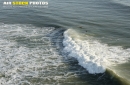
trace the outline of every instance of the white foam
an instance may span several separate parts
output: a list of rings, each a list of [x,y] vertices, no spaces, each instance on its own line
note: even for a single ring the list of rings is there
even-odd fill
[[[0,24],[0,85],[22,85],[26,83],[28,85],[34,85],[33,82],[29,82],[26,78],[26,77],[35,78],[40,78],[39,75],[41,75],[40,72],[48,70],[50,64],[53,65],[57,65],[56,68],[58,65],[58,63],[56,63],[50,58],[57,58],[57,55],[51,55],[55,52],[52,48],[49,40],[50,38],[45,36],[47,35],[55,29],[51,28],[44,28],[44,29],[33,26],[20,25],[16,24],[12,25],[6,24]],[[37,45],[39,45],[32,48],[30,48],[26,45],[28,44],[32,44],[32,46],[36,44]],[[44,43],[45,41],[46,46],[42,46]],[[61,59],[57,60],[60,61],[60,60]],[[51,64],[50,62],[51,60]],[[48,65],[48,61],[49,63]],[[27,43],[24,43],[25,42]],[[42,47],[44,48],[41,48]],[[55,64],[52,64],[53,63]],[[45,68],[47,69],[44,69]]]
[[[105,72],[106,68],[108,68],[112,65],[115,65],[127,62],[128,58],[130,58],[130,50],[125,50],[120,47],[108,46],[105,44],[103,44],[95,40],[87,39],[89,40],[81,40],[77,38],[73,38],[70,36],[74,34],[74,31],[76,35],[76,32],[74,30],[70,29],[68,30],[64,32],[64,36],[63,45],[65,46],[64,49],[64,53],[65,51],[68,55],[77,59],[79,63],[79,65],[83,66],[88,72],[92,74],[97,73],[101,73]],[[75,36],[78,37],[78,34]]]

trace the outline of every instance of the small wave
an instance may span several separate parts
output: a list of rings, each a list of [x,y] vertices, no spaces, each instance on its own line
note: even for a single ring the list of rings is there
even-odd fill
[[[77,59],[79,63],[79,65],[83,66],[89,73],[93,74],[98,73],[102,73],[106,71],[106,68],[108,68],[113,65],[113,66],[119,64],[121,64],[127,62],[128,58],[130,58],[130,49],[128,49],[124,50],[123,48],[119,47],[109,46],[105,44],[103,44],[95,40],[90,39],[86,40],[82,40],[75,38],[73,38],[71,37],[75,31],[71,29],[68,29],[68,30],[64,32],[64,38],[63,42],[64,48],[64,52],[68,54],[68,56],[73,57]],[[75,36],[78,37],[78,34]]]
[[[130,0],[112,0],[116,3],[118,3],[126,6],[130,6]]]

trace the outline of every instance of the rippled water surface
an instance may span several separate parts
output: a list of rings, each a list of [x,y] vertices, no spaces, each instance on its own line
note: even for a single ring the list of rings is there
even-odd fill
[[[4,0],[0,0],[0,63],[0,85],[80,85],[78,84],[85,85],[130,85],[130,71],[130,61],[130,24],[130,2],[127,0],[122,1],[120,0],[112,0],[108,1],[104,0],[71,0],[67,1],[61,0],[48,0],[48,7],[6,7],[2,4]]]

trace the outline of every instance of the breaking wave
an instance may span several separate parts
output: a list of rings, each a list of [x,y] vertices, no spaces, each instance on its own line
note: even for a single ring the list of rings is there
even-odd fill
[[[64,48],[64,52],[68,54],[68,56],[73,57],[77,59],[79,63],[79,65],[83,66],[89,73],[93,74],[98,73],[102,73],[106,71],[106,67],[107,68],[109,69],[112,65],[113,66],[127,62],[128,58],[130,58],[130,49],[128,49],[124,50],[123,48],[119,47],[109,46],[105,44],[103,44],[98,41],[92,39],[88,37],[88,39],[86,40],[82,40],[77,38],[71,37],[73,34],[76,34],[76,37],[78,37],[78,33],[75,33],[77,32],[71,29],[68,29],[68,30],[64,32],[64,38],[63,42]]]

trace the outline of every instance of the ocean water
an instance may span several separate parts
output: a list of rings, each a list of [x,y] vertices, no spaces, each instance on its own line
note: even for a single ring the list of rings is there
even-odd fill
[[[4,0],[1,0],[0,3],[0,62],[0,85],[80,85],[130,85],[130,23],[130,1],[126,0],[108,0],[110,1],[102,0],[55,0],[47,0],[49,4],[47,7],[15,7],[3,6]],[[14,1],[12,0],[6,0],[9,1]],[[31,1],[37,1],[33,0]]]

